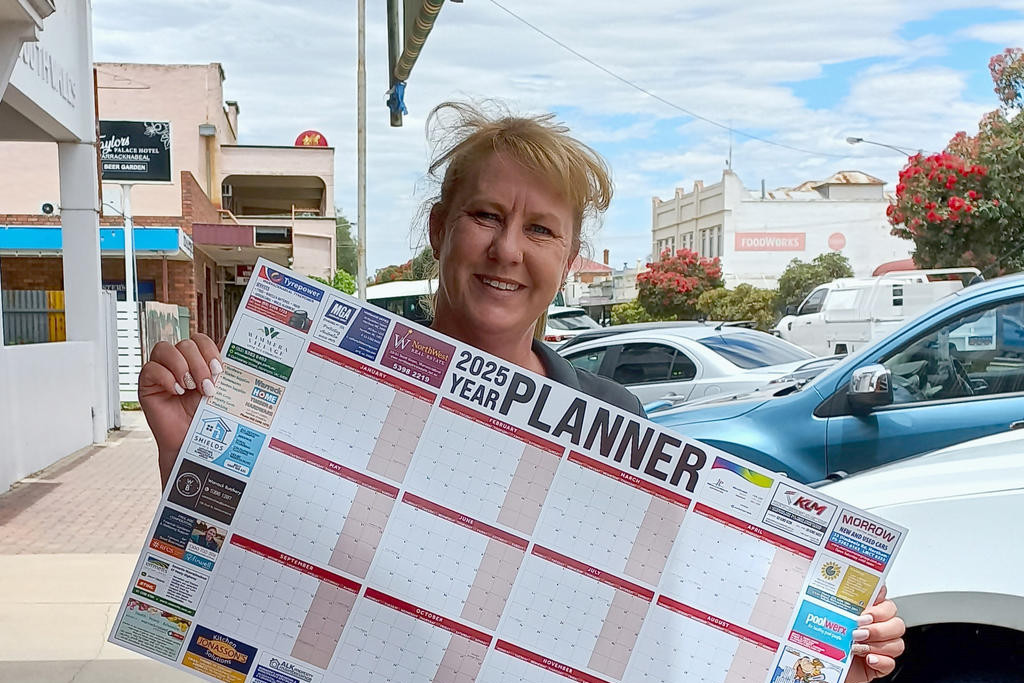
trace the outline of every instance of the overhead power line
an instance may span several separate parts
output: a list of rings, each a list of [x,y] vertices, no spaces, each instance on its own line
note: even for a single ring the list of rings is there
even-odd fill
[[[669,107],[681,112],[690,117],[754,141],[810,155],[842,159],[848,158],[848,155],[841,155],[798,147],[755,135],[732,127],[727,124],[715,120],[688,109],[669,100],[620,75],[588,57],[509,9],[496,0],[489,0],[492,4],[526,26],[538,33],[580,59],[626,85]]]

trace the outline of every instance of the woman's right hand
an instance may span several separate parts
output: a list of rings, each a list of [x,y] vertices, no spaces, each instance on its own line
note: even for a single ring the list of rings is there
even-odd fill
[[[166,485],[189,426],[202,397],[214,395],[214,382],[223,370],[217,346],[207,335],[199,333],[174,345],[167,342],[159,342],[152,349],[149,361],[141,368],[138,387],[139,402],[158,446],[159,464],[162,485]]]

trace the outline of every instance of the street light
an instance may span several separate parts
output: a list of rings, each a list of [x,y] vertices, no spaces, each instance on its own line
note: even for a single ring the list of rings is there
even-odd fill
[[[861,137],[856,137],[850,136],[845,138],[848,144],[855,145],[861,143],[870,144],[891,149],[909,157],[914,154],[910,152],[906,152],[907,148],[902,148],[892,145],[875,141],[867,140]],[[921,154],[922,150],[919,149],[913,153]]]

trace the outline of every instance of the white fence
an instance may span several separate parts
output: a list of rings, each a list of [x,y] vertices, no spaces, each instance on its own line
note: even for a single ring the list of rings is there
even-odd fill
[[[138,306],[134,304],[130,306],[125,302],[118,301],[117,306],[117,338],[118,360],[118,381],[120,402],[138,402],[137,386],[139,373],[142,365],[142,359],[139,335],[138,318]]]
[[[148,351],[159,341],[177,343],[188,330],[188,309],[171,304],[155,302],[144,302],[130,308],[127,303],[118,301],[117,306],[117,348],[118,388],[121,402],[138,402],[137,385],[141,367],[148,359]],[[139,324],[139,311],[143,312],[141,330]]]

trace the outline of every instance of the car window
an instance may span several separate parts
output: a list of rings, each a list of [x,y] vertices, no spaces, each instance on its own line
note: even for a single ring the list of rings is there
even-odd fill
[[[670,381],[683,381],[693,379],[696,375],[696,366],[691,358],[681,351],[676,350],[676,354],[674,359],[670,376]]]
[[[901,404],[938,400],[1009,393],[1024,391],[1024,303],[1014,302],[972,311],[959,316],[938,329],[922,335],[882,361],[891,372],[893,383],[894,403]]]
[[[824,310],[840,310],[855,309],[858,297],[864,290],[860,289],[848,289],[846,290],[834,290],[824,306]]]
[[[826,288],[822,288],[814,291],[808,296],[798,310],[797,315],[805,315],[817,313],[821,310],[823,303],[828,292]]]
[[[566,360],[575,367],[596,374],[600,368],[608,348],[600,348],[579,352],[566,356]]]
[[[768,334],[747,330],[738,330],[727,334],[705,337],[696,341],[715,352],[733,364],[743,369],[751,369],[813,359],[813,354]]]
[[[627,385],[668,381],[672,379],[684,379],[673,377],[676,349],[667,345],[652,343],[635,343],[623,345],[611,374],[611,379]],[[680,369],[684,370],[685,364],[680,364]]]
[[[597,322],[584,313],[575,313],[568,315],[562,315],[548,318],[547,325],[553,329],[564,330],[578,330],[595,329],[600,327]]]

